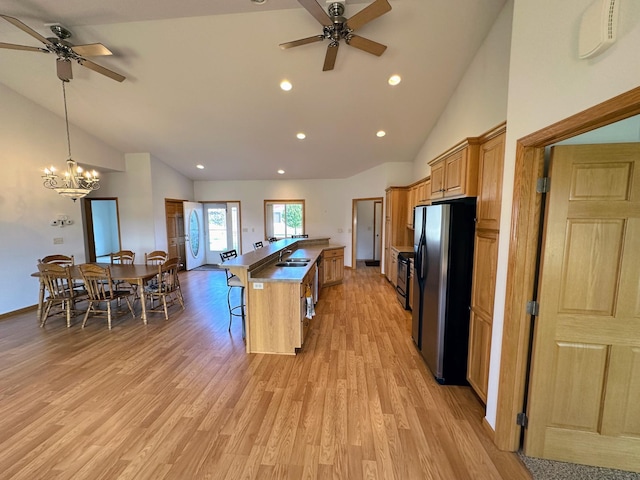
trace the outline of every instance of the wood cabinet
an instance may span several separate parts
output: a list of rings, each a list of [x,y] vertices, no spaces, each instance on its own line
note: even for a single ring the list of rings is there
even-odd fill
[[[505,143],[505,134],[503,133],[481,144],[479,154],[478,180],[477,219],[477,229],[484,229],[499,230],[503,169],[503,163]]]
[[[501,196],[502,190],[502,174],[504,154],[505,126],[503,125],[485,136],[479,147],[478,163],[477,212],[477,220],[474,247],[474,258],[467,375],[467,379],[480,398],[486,402],[489,370],[497,264]]]
[[[337,247],[339,248],[326,249],[322,254],[322,259],[321,263],[322,267],[322,286],[334,285],[342,282],[344,277],[344,247]]]
[[[384,272],[388,280],[393,280],[394,284],[396,280],[390,275],[391,261],[391,245],[406,245],[413,241],[413,232],[407,228],[407,215],[408,187],[388,187],[386,191],[385,222]]]
[[[252,353],[270,353],[293,354],[303,345],[310,320],[305,317],[306,309],[306,290],[308,285],[312,292],[316,266],[314,264],[301,282],[250,282],[248,288],[251,324],[249,331]]]
[[[407,227],[412,230],[414,229],[414,208],[418,205],[422,205],[430,203],[430,178],[428,177],[409,186],[407,194]]]
[[[479,138],[470,137],[430,162],[431,170],[431,189],[430,196],[431,200],[450,198],[475,197],[477,193],[478,183],[478,164]]]
[[[392,247],[390,250],[390,265],[388,278],[391,283],[395,288],[397,285],[397,277],[398,255],[398,250]]]

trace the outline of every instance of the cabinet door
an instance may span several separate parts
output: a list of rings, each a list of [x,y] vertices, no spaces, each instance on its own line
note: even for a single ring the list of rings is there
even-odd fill
[[[418,191],[418,195],[417,204],[428,204],[430,200],[431,188],[431,180],[426,180],[419,185]]]
[[[397,285],[397,259],[398,253],[395,249],[391,249],[391,257],[390,274],[391,276],[390,280],[393,286],[396,287]]]
[[[467,376],[467,379],[474,390],[482,400],[486,403],[488,383],[489,364],[491,344],[492,326],[481,316],[472,310],[470,320],[470,329]]]
[[[432,165],[431,171],[431,186],[430,199],[436,199],[443,198],[444,194],[444,184],[445,164],[444,160]]]
[[[496,281],[498,241],[498,231],[483,231],[477,230],[475,238],[473,278],[471,305],[471,321],[469,337],[469,351],[467,371],[467,379],[478,395],[486,402],[486,395],[488,380],[494,301]]]
[[[327,250],[323,253],[324,275],[323,285],[325,286],[339,283],[343,281],[344,261],[344,252],[342,248]]]
[[[445,192],[444,193],[445,196],[457,196],[465,194],[464,188],[467,171],[467,155],[468,151],[466,148],[453,154],[445,159],[444,188]]]
[[[477,228],[499,230],[501,200],[505,136],[504,132],[500,135],[491,139],[480,146],[479,159],[477,213]]]

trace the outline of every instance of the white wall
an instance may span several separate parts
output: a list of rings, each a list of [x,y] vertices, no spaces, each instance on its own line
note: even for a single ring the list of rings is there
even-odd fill
[[[37,270],[37,259],[56,253],[74,256],[77,263],[85,260],[80,202],[75,202],[43,187],[41,176],[44,168],[53,164],[59,169],[64,168],[67,155],[66,133],[64,119],[39,106],[0,84],[0,163],[4,177],[3,187],[0,191],[0,262],[3,274],[0,279],[0,314],[36,304],[38,296],[38,281],[29,275]],[[124,165],[123,155],[70,124],[70,134],[73,157],[82,164],[97,168],[106,167],[116,169]],[[49,226],[49,222],[59,214],[68,215],[75,224],[61,228]],[[54,245],[53,238],[61,238],[64,243]]]
[[[640,40],[640,2],[620,2],[618,42],[601,55],[590,60],[579,60],[577,56],[578,30],[581,15],[593,0],[539,0],[535,2],[515,0],[509,86],[502,211],[494,317],[487,415],[488,422],[495,427],[497,393],[506,289],[506,279],[515,164],[516,140],[638,86],[640,77],[640,62],[637,51]]]
[[[507,114],[507,91],[508,87],[513,0],[509,0],[502,10],[448,103],[445,110],[428,136],[414,162],[414,181],[425,177],[431,172],[427,163],[465,138],[480,135],[505,121]]]
[[[125,171],[105,174],[104,185],[100,190],[101,196],[118,198],[121,241],[121,248],[134,251],[136,255],[136,263],[144,263],[144,253],[159,249],[167,251],[167,236],[165,216],[165,198],[188,200],[193,200],[193,182],[180,174],[148,153],[131,153],[125,155]]]
[[[391,185],[403,185],[411,182],[412,163],[405,162],[384,164],[347,179],[255,181],[234,181],[210,182],[196,181],[194,185],[195,201],[213,202],[220,201],[241,201],[242,237],[242,250],[246,252],[253,250],[252,243],[264,239],[264,200],[305,199],[305,232],[312,236],[330,236],[333,242],[345,245],[345,264],[351,267],[351,242],[352,198],[383,197],[385,188]]]

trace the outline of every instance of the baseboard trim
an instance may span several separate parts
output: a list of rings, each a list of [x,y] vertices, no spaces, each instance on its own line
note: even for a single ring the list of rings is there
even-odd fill
[[[37,305],[32,305],[17,310],[1,314],[0,315],[0,320],[2,320],[15,315],[25,313],[37,309]]]

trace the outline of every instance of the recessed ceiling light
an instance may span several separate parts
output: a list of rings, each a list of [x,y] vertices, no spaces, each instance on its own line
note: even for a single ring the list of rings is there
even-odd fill
[[[306,134],[302,132],[300,132],[296,134],[296,137],[300,140],[302,140],[306,138]]]
[[[282,80],[280,84],[280,88],[284,91],[290,91],[292,88],[292,84],[287,80]]]
[[[256,4],[261,5],[267,2],[265,1],[267,0],[251,0],[252,3]]]
[[[204,165],[200,164],[199,164],[195,166],[199,169],[203,169],[205,168]]]
[[[276,172],[281,175],[285,173],[285,171],[281,169],[280,169]]]
[[[386,134],[387,133],[383,130],[379,130],[376,134],[377,137],[381,137],[380,138],[385,136]]]
[[[393,86],[397,85],[401,82],[401,78],[399,75],[395,74],[388,79],[388,81],[389,85]]]

